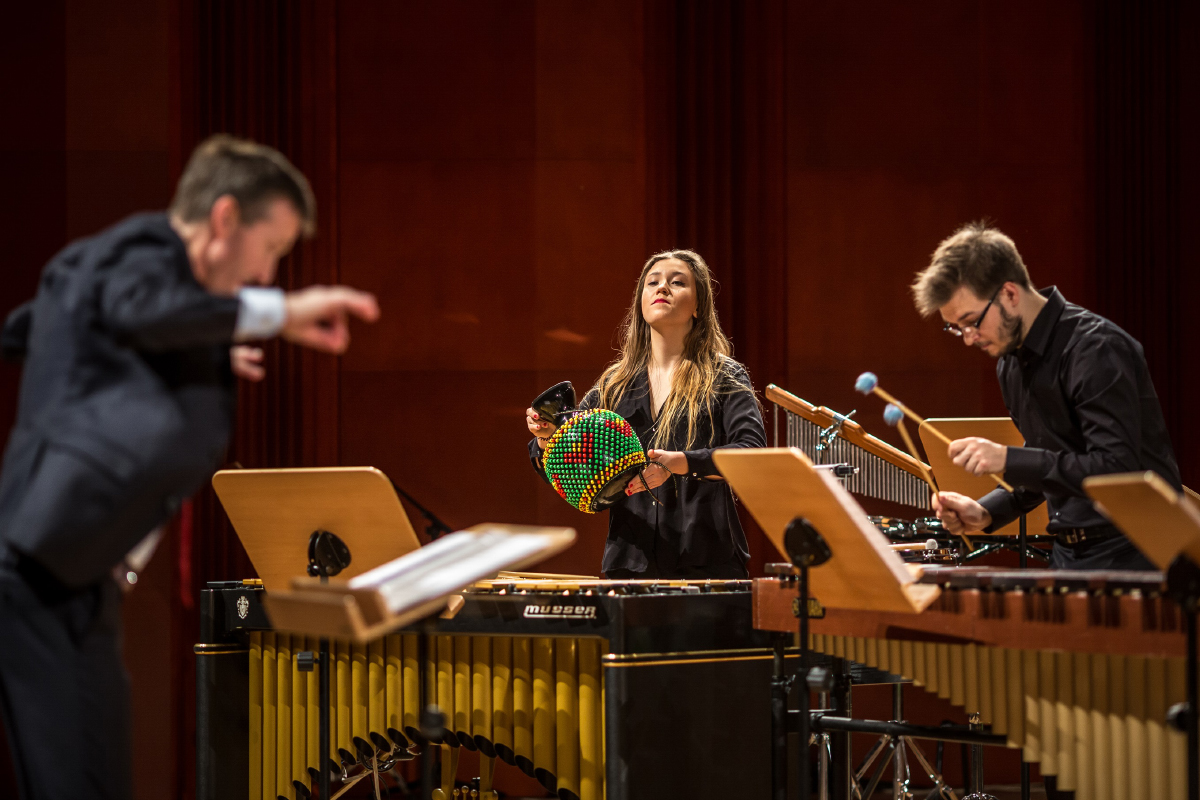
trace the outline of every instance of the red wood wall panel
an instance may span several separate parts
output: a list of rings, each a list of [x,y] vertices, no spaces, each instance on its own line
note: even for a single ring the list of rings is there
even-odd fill
[[[580,544],[544,568],[597,573],[606,520],[575,513],[547,489],[527,464],[523,410],[544,387],[571,378],[582,394],[613,354],[614,332],[630,299],[644,254],[640,5],[629,2],[587,5],[551,3],[481,4],[465,18],[455,7],[356,3],[341,6],[339,85],[341,280],[378,292],[385,316],[373,329],[363,331],[342,363],[342,463],[373,463],[455,527],[487,521],[569,523],[580,528]]]
[[[969,416],[1004,413],[991,359],[940,332],[936,321],[919,320],[906,288],[940,240],[966,221],[988,218],[1014,238],[1038,286],[1057,284],[1070,300],[1091,303],[1086,256],[1088,241],[1084,19],[1082,4],[943,3],[904,7],[883,3],[857,4],[816,3],[789,7],[788,139],[789,385],[797,394],[845,412],[859,407],[858,419],[879,436],[899,440],[882,424],[882,402],[853,393],[854,376],[867,369],[878,373],[883,386],[926,416]]]

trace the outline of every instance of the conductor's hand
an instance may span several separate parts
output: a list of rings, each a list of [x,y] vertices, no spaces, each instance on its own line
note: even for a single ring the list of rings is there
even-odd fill
[[[687,472],[688,467],[686,455],[680,451],[667,451],[652,449],[647,452],[647,460],[660,463],[652,463],[643,470],[640,478],[636,476],[630,481],[626,488],[626,494],[631,495],[648,489],[654,489],[666,482],[672,474],[682,474]]]
[[[527,408],[525,414],[529,431],[537,438],[539,448],[545,451],[549,438],[556,432],[557,428],[551,421],[543,420],[537,412],[532,408]]]
[[[936,515],[950,532],[957,535],[982,530],[990,525],[992,520],[990,513],[980,504],[974,500],[959,493],[943,491],[933,494],[931,501]]]
[[[230,349],[231,367],[234,374],[242,379],[254,382],[261,381],[265,376],[265,370],[263,366],[264,353],[261,348],[244,345],[235,345]]]
[[[986,475],[990,473],[1002,475],[1006,467],[1007,447],[979,437],[969,437],[951,442],[948,449],[948,453],[954,464],[977,476]]]
[[[288,293],[285,298],[286,317],[280,335],[291,342],[329,353],[340,354],[347,349],[350,340],[348,317],[352,315],[370,323],[379,318],[379,308],[374,295],[342,286],[312,286],[304,289]]]

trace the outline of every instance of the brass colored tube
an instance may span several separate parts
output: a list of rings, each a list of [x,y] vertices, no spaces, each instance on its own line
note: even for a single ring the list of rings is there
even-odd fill
[[[1126,736],[1129,765],[1128,775],[1130,800],[1149,800],[1151,783],[1149,771],[1151,767],[1147,729],[1147,656],[1127,656],[1125,665],[1126,711]]]
[[[351,669],[353,698],[352,705],[352,742],[354,737],[366,740],[368,735],[368,705],[369,693],[367,659],[367,646],[355,643],[351,647]],[[351,745],[350,752],[357,755],[357,750]]]
[[[553,778],[557,773],[556,755],[557,751],[555,728],[555,718],[556,704],[554,674],[555,670],[555,640],[548,638],[535,638],[533,642],[533,740],[535,777],[550,791],[556,790]]]
[[[580,761],[578,794],[581,800],[602,800],[602,776],[604,767],[602,730],[601,723],[603,711],[601,702],[600,641],[592,638],[582,638],[578,643],[579,697],[579,733]]]
[[[447,728],[451,728],[454,720],[454,641],[452,636],[437,636],[437,645],[436,692],[437,704],[445,718]],[[444,739],[447,744],[457,746],[457,739],[448,732]]]
[[[1024,664],[1022,651],[1009,649],[1005,651],[1005,673],[1007,677],[1006,699],[1007,703],[1005,718],[1006,730],[994,730],[998,733],[1006,733],[1010,742],[1015,742],[1021,747],[1025,737],[1024,718]]]
[[[476,746],[486,757],[494,757],[495,751],[493,743],[492,718],[492,639],[486,636],[475,636],[472,642],[471,733]]]
[[[337,712],[338,726],[336,742],[338,751],[353,753],[352,736],[352,716],[353,696],[351,666],[351,645],[348,641],[338,640],[336,645],[337,661]]]
[[[1145,677],[1146,697],[1146,737],[1149,755],[1150,798],[1168,798],[1168,750],[1166,733],[1167,725],[1165,717],[1167,709],[1166,696],[1166,660],[1159,657],[1147,657]]]
[[[555,736],[556,742],[557,788],[561,796],[579,795],[579,731],[578,710],[579,698],[577,656],[577,639],[558,639],[555,644],[555,692],[556,714]]]
[[[305,707],[306,711],[306,754],[305,763],[306,767],[320,768],[321,759],[319,753],[319,726],[320,710],[319,693],[320,667],[319,662],[308,676]],[[306,648],[315,654],[319,653],[319,639],[309,637],[306,641]]]
[[[502,760],[511,765],[515,764],[515,755],[513,749],[513,713],[512,658],[513,640],[508,637],[494,637],[492,645],[492,702],[493,744],[497,754]]]
[[[276,651],[276,633],[266,632],[263,636],[263,705],[262,790],[263,800],[274,800],[278,796],[275,791],[276,783],[277,725],[278,677]]]
[[[420,742],[419,727],[421,666],[418,662],[419,656],[419,644],[418,635],[402,635],[402,665],[401,680],[403,699],[403,716],[400,728],[411,741]],[[436,702],[436,695],[429,695],[427,702]]]
[[[300,672],[297,659],[293,657],[291,663],[292,702],[291,739],[292,750],[291,759],[291,781],[300,781],[304,786],[308,784],[307,767],[308,763],[307,754],[308,737],[307,730],[307,712],[308,680],[311,673]],[[305,649],[305,641],[303,636],[293,636],[294,655]]]
[[[248,800],[262,800],[263,743],[264,682],[263,665],[263,633],[256,631],[250,634],[248,659],[249,663],[249,722],[248,729],[249,751],[249,787]]]
[[[287,634],[277,634],[276,645],[277,687],[277,698],[276,787],[276,794],[290,798],[294,792],[291,782],[292,731],[291,727],[292,717],[291,703],[292,699],[291,679],[292,675],[292,664],[290,638]]]
[[[455,712],[451,720],[451,730],[461,744],[471,750],[476,749],[471,733],[471,636],[455,636],[454,641],[454,706]]]
[[[521,637],[513,640],[512,648],[513,702],[513,746],[515,763],[525,773],[532,776],[534,759],[533,732],[532,657],[532,639]]]
[[[385,686],[386,708],[384,718],[385,730],[380,732],[386,733],[386,729],[392,729],[403,732],[403,695],[401,682],[402,664],[402,641],[400,635],[393,634],[386,637],[385,646]]]
[[[386,734],[388,712],[389,708],[386,687],[385,642],[382,638],[369,643],[367,651],[367,680],[368,690],[367,707],[368,733]]]
[[[1041,762],[1042,743],[1041,694],[1040,682],[1041,678],[1040,659],[1036,650],[1019,651],[1022,674],[1022,696],[1023,706],[1019,715],[1023,728],[1023,735],[1019,740],[1010,733],[1008,737],[1010,743],[1023,747],[1022,759],[1027,762]]]

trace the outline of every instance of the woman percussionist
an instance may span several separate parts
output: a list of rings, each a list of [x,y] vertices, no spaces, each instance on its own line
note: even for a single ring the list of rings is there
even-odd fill
[[[641,477],[631,481],[624,497],[610,509],[609,530],[601,570],[610,578],[746,578],[749,553],[731,491],[713,465],[712,452],[721,447],[765,447],[765,433],[759,406],[745,368],[729,356],[731,345],[718,324],[709,267],[699,255],[686,249],[658,253],[645,262],[624,325],[621,357],[608,366],[580,404],[580,408],[608,408],[630,422],[652,462]],[[530,408],[526,411],[528,427],[535,437],[528,446],[534,467],[542,472],[541,454],[556,427]]]

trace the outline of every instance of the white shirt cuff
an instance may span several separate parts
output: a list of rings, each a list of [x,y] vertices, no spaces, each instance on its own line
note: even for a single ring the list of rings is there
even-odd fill
[[[286,315],[284,292],[279,288],[246,287],[238,291],[239,307],[233,339],[238,342],[273,338],[282,328]]]

